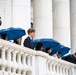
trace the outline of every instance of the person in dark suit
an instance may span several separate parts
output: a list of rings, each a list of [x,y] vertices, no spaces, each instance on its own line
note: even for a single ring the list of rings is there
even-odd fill
[[[63,60],[76,64],[76,51],[74,54],[70,54],[66,56],[62,57]]]
[[[24,46],[29,48],[34,49],[33,44],[32,45],[33,38],[35,35],[35,29],[31,28],[29,30],[28,28],[27,34],[28,32],[28,37],[24,40],[23,44]]]

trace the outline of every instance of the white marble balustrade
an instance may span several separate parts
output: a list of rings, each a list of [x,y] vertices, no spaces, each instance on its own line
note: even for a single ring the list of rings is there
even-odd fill
[[[0,38],[0,75],[75,75],[76,67],[76,65],[62,60],[60,59],[58,59],[54,57],[50,56],[47,54],[43,52],[39,51],[32,50],[28,48],[20,46],[20,45],[15,44],[8,41],[2,40]]]

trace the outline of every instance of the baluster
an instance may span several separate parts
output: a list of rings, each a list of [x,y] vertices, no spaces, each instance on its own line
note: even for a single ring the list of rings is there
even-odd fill
[[[66,67],[66,75],[69,75],[69,67]]]
[[[69,75],[76,75],[76,72],[75,67],[70,67],[69,70]]]
[[[31,55],[28,55],[27,58],[29,59],[27,59],[28,71],[31,72],[32,70],[32,68],[30,62]]]
[[[12,72],[15,73],[16,73],[16,71],[18,67],[18,63],[16,61],[16,54],[19,52],[16,50],[15,49],[12,53],[12,59],[13,63]]]
[[[21,72],[23,68],[23,66],[21,60],[21,54],[22,56],[23,52],[18,52],[17,54],[17,58],[18,66],[17,73],[20,74],[21,74]]]
[[[53,75],[54,75],[54,62],[52,62],[53,71]]]
[[[53,65],[54,69],[53,67],[54,73],[54,75],[57,75],[56,70],[58,69],[56,67],[57,63],[54,63]]]
[[[53,64],[51,60],[50,65],[50,75],[53,75]]]
[[[72,72],[71,69],[73,69],[69,67],[68,75],[74,75],[70,73]]]
[[[66,75],[66,69],[65,71],[66,67],[64,66],[62,66],[62,74],[65,75]]]
[[[48,59],[46,62],[46,75],[48,75]]]
[[[1,57],[2,53],[1,48],[4,47],[0,45],[0,67],[1,65],[1,61],[2,61]]]
[[[57,74],[60,75],[60,64],[57,64]]]
[[[52,61],[53,67],[53,75],[55,75],[55,62]]]
[[[12,53],[13,49],[8,49],[7,52],[7,71],[10,72],[11,72],[11,69],[13,65],[13,62],[11,60],[11,51]]]
[[[62,72],[63,69],[61,64],[60,69],[60,75],[63,75],[63,70]]]
[[[49,67],[50,62],[51,61],[47,60],[47,66],[46,64],[47,69],[46,67],[47,71],[47,75],[51,74],[50,73],[50,65]]]
[[[28,68],[27,75],[31,75],[32,73],[32,69],[30,59],[31,61],[31,56],[30,53],[27,57],[27,64]]]
[[[5,71],[5,70],[7,63],[7,59],[6,61],[5,54],[6,52],[5,51],[9,48],[5,47],[2,47],[1,50],[1,70]]]
[[[32,62],[31,60],[32,64],[32,75],[35,75],[35,69],[36,71],[35,64],[36,64],[35,61],[35,55],[32,55]]]
[[[22,61],[23,67],[22,74],[25,75],[26,75],[26,70],[27,72],[28,68],[26,64],[26,58],[28,54],[23,54],[22,57]]]

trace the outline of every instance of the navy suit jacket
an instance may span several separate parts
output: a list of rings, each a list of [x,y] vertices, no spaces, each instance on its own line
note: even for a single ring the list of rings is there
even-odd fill
[[[70,62],[76,64],[76,59],[73,54],[69,54],[69,55],[62,57],[62,59]]]
[[[31,38],[28,36],[24,41],[23,45],[26,47],[33,49],[34,49]]]

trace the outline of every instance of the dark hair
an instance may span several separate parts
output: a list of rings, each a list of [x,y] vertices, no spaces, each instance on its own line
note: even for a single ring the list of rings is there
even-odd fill
[[[35,32],[35,29],[31,28],[29,28],[27,32],[29,33],[27,34],[33,33],[31,32]]]
[[[18,44],[17,38],[15,41],[14,39],[14,43]]]
[[[40,50],[43,45],[41,42],[38,42],[36,46],[36,50]]]
[[[58,54],[61,54],[61,52],[58,52]]]
[[[48,53],[48,50],[52,48],[45,48],[45,52]]]
[[[5,34],[1,34],[1,37],[2,39],[6,39],[7,35]]]

